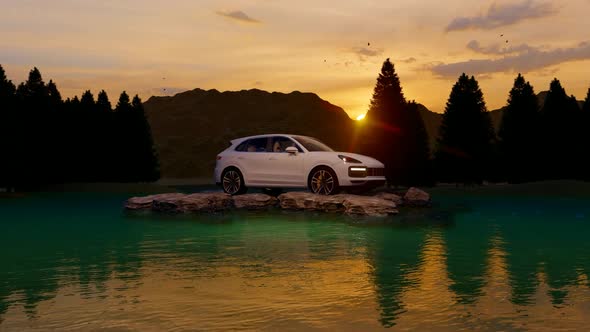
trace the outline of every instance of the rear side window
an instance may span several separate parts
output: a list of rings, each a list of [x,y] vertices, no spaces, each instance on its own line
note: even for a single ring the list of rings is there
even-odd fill
[[[243,142],[238,145],[235,149],[235,151],[239,151],[242,152],[246,151],[247,147],[247,144],[249,140],[247,140]]]
[[[236,151],[247,152],[266,152],[267,146],[268,138],[264,137],[265,138],[260,138],[250,139],[243,142],[236,147]]]

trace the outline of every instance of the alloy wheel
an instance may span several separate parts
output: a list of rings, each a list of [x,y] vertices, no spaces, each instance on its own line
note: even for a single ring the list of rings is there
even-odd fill
[[[315,172],[311,179],[311,189],[313,193],[327,195],[331,194],[335,187],[335,183],[333,175],[329,171],[321,169]]]
[[[241,180],[240,176],[237,171],[231,170],[227,172],[226,172],[224,176],[223,177],[223,188],[225,192],[231,194],[231,195],[235,194],[240,191],[241,184]]]

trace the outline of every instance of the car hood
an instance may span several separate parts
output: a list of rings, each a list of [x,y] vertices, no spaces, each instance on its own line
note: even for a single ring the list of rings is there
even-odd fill
[[[384,164],[376,159],[375,159],[371,157],[359,154],[346,152],[334,152],[334,156],[338,159],[338,155],[341,155],[353,158],[358,160],[362,162],[362,164],[368,167],[373,167],[380,168],[384,167]],[[350,164],[353,165],[355,164]]]

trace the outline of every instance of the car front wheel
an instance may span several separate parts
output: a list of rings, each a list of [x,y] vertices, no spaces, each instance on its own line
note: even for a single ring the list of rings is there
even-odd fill
[[[308,186],[311,192],[316,194],[329,195],[337,194],[339,191],[339,184],[336,175],[333,170],[327,167],[318,167],[311,172],[309,176],[308,182]]]
[[[237,195],[245,193],[247,191],[242,174],[238,169],[234,168],[229,168],[223,171],[222,178],[222,185],[224,192],[233,195]]]

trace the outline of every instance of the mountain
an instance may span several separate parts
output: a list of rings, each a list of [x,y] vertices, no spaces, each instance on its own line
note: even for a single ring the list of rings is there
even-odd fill
[[[163,177],[168,178],[183,178],[212,176],[217,153],[227,148],[230,140],[250,135],[272,133],[291,133],[316,137],[335,149],[346,150],[348,142],[354,128],[354,121],[350,119],[343,109],[319,98],[316,94],[295,91],[290,93],[267,92],[258,89],[220,92],[216,90],[195,89],[171,96],[149,98],[144,105],[159,155]]]
[[[320,139],[335,149],[352,151],[349,142],[355,133],[356,121],[350,119],[343,109],[322,99],[315,94],[295,91],[290,93],[267,92],[258,89],[220,92],[216,90],[195,89],[170,96],[149,98],[144,104],[159,155],[163,178],[184,178],[212,176],[216,155],[227,147],[230,140],[250,135],[270,133],[287,133],[307,135]],[[434,150],[439,128],[442,121],[442,114],[430,111],[423,104],[418,104],[418,110],[423,119],[429,138],[432,152]],[[488,112],[497,131],[505,107]],[[547,92],[543,91],[537,95],[540,105],[544,102]]]

